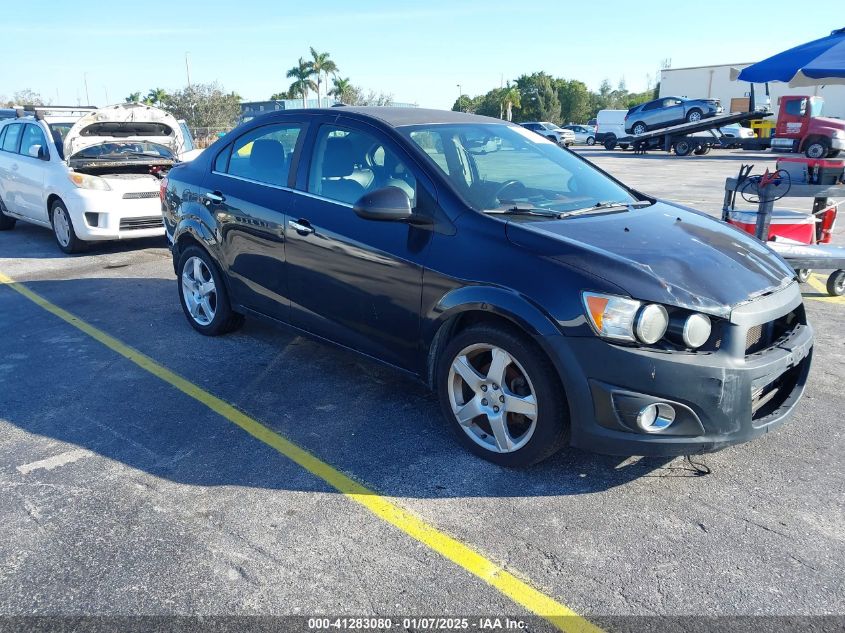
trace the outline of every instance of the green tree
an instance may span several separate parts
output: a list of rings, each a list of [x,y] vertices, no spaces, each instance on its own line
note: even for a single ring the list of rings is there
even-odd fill
[[[560,108],[560,102],[554,84],[554,79],[544,72],[536,72],[529,75],[522,75],[516,79],[516,86],[520,93],[521,106],[518,118],[521,121],[531,120],[548,121],[559,124],[561,115]]]
[[[586,122],[590,117],[591,109],[590,91],[584,83],[578,80],[558,80],[557,85],[558,96],[561,106],[561,121],[565,123],[569,122],[574,123]]]
[[[506,91],[504,88],[494,88],[481,97],[476,97],[474,100],[475,113],[479,115],[498,118],[502,118],[503,102],[503,97]]]
[[[333,79],[333,88],[327,93],[336,97],[340,102],[348,105],[352,105],[355,96],[353,88],[349,78],[335,77]]]
[[[125,99],[125,103],[139,103],[141,100],[141,92],[133,92],[128,95]]]
[[[186,120],[190,128],[214,128],[223,129],[233,127],[240,114],[240,100],[237,94],[231,92],[227,94],[220,85],[215,82],[210,84],[192,84],[181,90],[169,94],[164,101],[164,108],[173,114],[175,118]]]
[[[452,107],[452,111],[474,113],[475,111],[475,104],[474,100],[467,95],[460,95],[458,99],[455,102]]]
[[[508,82],[508,85],[501,97],[501,101],[500,118],[502,118],[502,108],[506,116],[507,121],[512,121],[514,107],[519,108],[521,107],[521,94],[516,86],[511,86]]]
[[[288,91],[291,96],[301,96],[303,100],[303,108],[307,107],[307,99],[309,90],[316,90],[317,86],[311,78],[314,73],[309,62],[308,63],[301,56],[298,61],[298,65],[293,67],[287,71],[286,77],[294,79],[293,83],[290,86]]]
[[[168,92],[161,88],[154,88],[149,91],[145,100],[151,104],[160,107],[162,107],[164,103],[168,96]]]
[[[317,87],[316,87],[318,107],[322,105],[320,100],[321,96],[321,87],[324,74],[328,83],[328,74],[336,74],[338,70],[336,63],[330,59],[330,54],[327,52],[317,52],[314,47],[310,47],[310,51],[312,58],[308,63],[312,72],[317,78]]]
[[[271,100],[285,100],[291,98],[288,92],[278,92],[273,94],[268,98]]]

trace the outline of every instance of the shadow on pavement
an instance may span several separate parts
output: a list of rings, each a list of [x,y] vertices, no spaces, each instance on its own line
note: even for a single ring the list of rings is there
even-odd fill
[[[540,465],[520,470],[503,469],[470,455],[459,446],[439,411],[437,400],[425,386],[391,368],[294,333],[250,319],[240,332],[221,338],[202,337],[186,323],[177,299],[176,280],[141,278],[28,282],[29,288],[241,410],[382,495],[427,498],[579,495],[609,489],[643,477],[694,477],[695,471],[680,460],[645,458],[638,460],[596,455],[568,448]],[[163,479],[200,486],[247,486],[301,490],[325,490],[327,486],[204,406],[8,288],[0,288],[0,329],[14,330],[20,335],[0,339],[5,372],[0,371],[0,390],[5,391],[0,417],[27,432],[72,444]],[[43,451],[31,460],[44,459]]]

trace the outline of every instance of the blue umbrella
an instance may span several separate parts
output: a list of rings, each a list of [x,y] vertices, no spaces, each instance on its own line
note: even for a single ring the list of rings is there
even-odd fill
[[[792,87],[826,84],[845,84],[845,27],[834,31],[828,36],[787,50],[743,69],[737,79],[754,83],[762,83],[774,81],[788,82]]]

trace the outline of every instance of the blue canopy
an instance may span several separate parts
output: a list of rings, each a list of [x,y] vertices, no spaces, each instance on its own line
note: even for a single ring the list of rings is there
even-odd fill
[[[792,86],[803,86],[825,84],[845,84],[845,28],[833,31],[829,36],[804,44],[800,45],[745,68],[738,75],[739,80],[755,83],[762,83],[776,81],[787,82]]]

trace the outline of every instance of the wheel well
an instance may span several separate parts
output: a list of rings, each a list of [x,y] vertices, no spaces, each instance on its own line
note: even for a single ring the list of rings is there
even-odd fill
[[[54,193],[49,195],[47,199],[47,203],[48,217],[50,216],[53,204],[58,201],[63,203],[62,199],[56,194]]]
[[[811,135],[805,138],[798,151],[804,151],[812,142],[819,141],[829,146],[829,142],[826,136],[815,134],[817,135]]]
[[[181,252],[187,247],[191,245],[196,245],[206,250],[203,244],[190,233],[186,231],[181,234],[172,247],[173,262],[174,272],[178,274],[177,267]]]
[[[435,375],[437,363],[441,352],[452,338],[461,332],[471,327],[481,324],[495,326],[523,336],[531,342],[534,342],[528,331],[515,321],[504,316],[487,311],[479,310],[468,310],[452,317],[440,327],[434,337],[430,346],[427,362],[427,372],[426,381],[431,389],[435,389]],[[538,345],[539,351],[544,352]]]

